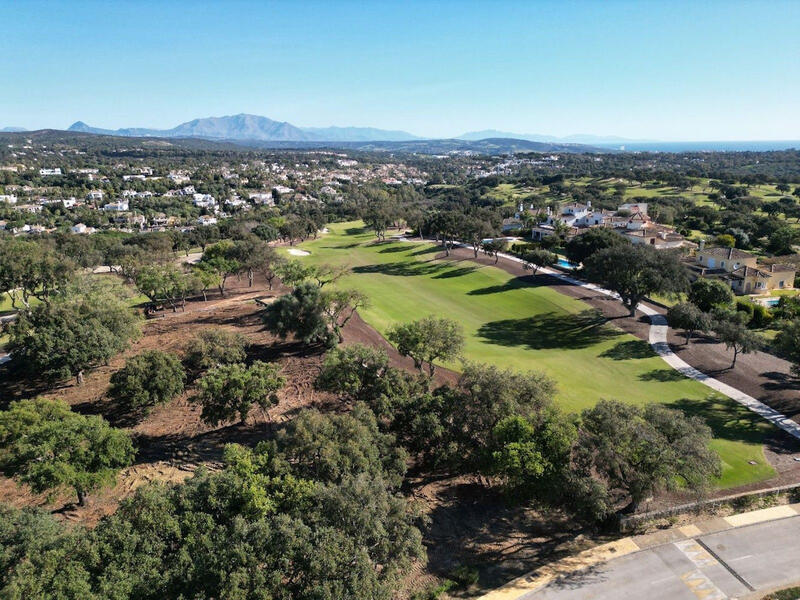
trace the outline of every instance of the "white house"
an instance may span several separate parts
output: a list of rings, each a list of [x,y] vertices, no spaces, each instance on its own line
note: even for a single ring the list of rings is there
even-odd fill
[[[71,227],[71,232],[77,234],[89,234],[94,232],[96,228],[89,227],[82,223],[78,223]]]
[[[86,195],[86,200],[91,202],[98,201],[102,201],[103,197],[103,190],[92,190]]]
[[[108,203],[101,208],[105,211],[123,212],[129,210],[129,202],[126,200],[120,200]]]
[[[72,197],[68,198],[64,198],[60,201],[64,209],[65,208],[71,208],[75,206],[77,202],[76,198]]]
[[[18,198],[14,195],[0,195],[0,202],[3,202],[9,204],[16,204]]]
[[[208,215],[202,215],[197,219],[197,223],[202,226],[208,226],[217,224],[218,221],[216,217]]]
[[[208,194],[203,194],[195,193],[193,196],[193,203],[196,207],[203,208],[210,208],[216,206],[216,201],[214,197]]]
[[[43,168],[39,170],[40,177],[41,176],[47,176],[62,175],[62,172],[60,168],[53,168],[51,169],[47,168]]]

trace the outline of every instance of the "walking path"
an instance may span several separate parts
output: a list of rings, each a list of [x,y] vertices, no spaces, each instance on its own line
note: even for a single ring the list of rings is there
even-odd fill
[[[749,410],[759,415],[795,438],[800,439],[800,425],[778,411],[749,395],[702,372],[687,363],[673,352],[667,341],[668,327],[666,318],[652,307],[640,303],[636,308],[650,319],[649,342],[654,351],[672,368],[687,377],[695,380],[743,405]],[[619,300],[618,294],[594,284],[579,280],[557,270],[543,267],[538,269],[537,273],[546,274],[559,280]],[[518,257],[504,253],[499,253],[500,258],[521,264],[524,262]],[[456,244],[463,248],[473,249],[468,244]]]

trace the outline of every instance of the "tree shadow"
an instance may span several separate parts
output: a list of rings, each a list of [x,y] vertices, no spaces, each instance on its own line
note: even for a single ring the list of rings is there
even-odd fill
[[[643,381],[648,381],[667,382],[680,381],[687,378],[681,373],[672,369],[656,369],[640,375],[639,379]]]
[[[441,248],[437,246],[428,247],[417,250],[414,252],[410,253],[410,256],[419,256],[429,254],[434,254],[440,252]]]
[[[364,227],[349,227],[345,229],[345,234],[348,235],[356,235],[366,233],[369,231],[368,228]]]
[[[468,292],[468,295],[488,295],[525,288],[539,287],[547,284],[533,276],[526,276],[514,278],[501,285],[488,286],[484,288],[473,289]]]
[[[505,346],[524,347],[530,349],[547,349],[551,348],[570,349],[586,348],[606,340],[620,336],[624,333],[605,325],[606,319],[596,310],[588,309],[580,313],[565,315],[561,313],[549,312],[522,319],[511,319],[487,323],[478,328],[478,335],[488,343]]]
[[[561,555],[581,531],[578,525],[564,514],[555,511],[539,512],[528,506],[511,501],[497,489],[488,488],[477,483],[455,481],[448,484],[442,482],[436,485],[436,503],[428,514],[429,520],[423,531],[423,542],[428,552],[428,566],[431,572],[443,578],[448,578],[457,567],[468,564],[478,570],[479,578],[478,587],[456,593],[456,598],[464,595],[473,596],[475,592],[498,586],[538,565]]]
[[[619,342],[613,347],[600,354],[600,357],[609,358],[615,360],[644,359],[653,357],[655,354],[646,341],[640,340],[629,340],[631,341]]]
[[[741,407],[732,399],[710,396],[703,400],[687,399],[680,399],[667,405],[667,407],[682,410],[685,414],[701,417],[712,430],[714,438],[758,444],[764,443],[767,421],[758,415]]]
[[[384,248],[378,251],[382,254],[406,252],[412,248],[406,245],[399,245],[397,246],[392,246]]]
[[[434,276],[433,279],[445,279],[463,276],[474,272],[478,269],[473,266],[469,266],[465,267],[453,268]]]
[[[800,377],[777,371],[766,372],[760,374],[770,380],[762,385],[763,388],[769,390],[800,390]]]

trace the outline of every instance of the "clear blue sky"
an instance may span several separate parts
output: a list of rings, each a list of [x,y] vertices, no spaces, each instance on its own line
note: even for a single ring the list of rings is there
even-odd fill
[[[65,128],[78,119],[100,127],[141,126],[169,128],[192,118],[249,112],[302,126],[353,125],[400,129],[427,136],[453,136],[469,130],[492,128],[515,132],[560,135],[583,133],[670,140],[800,139],[800,0],[742,1],[500,1],[359,1],[289,2],[195,1],[72,1],[0,0],[0,126]]]

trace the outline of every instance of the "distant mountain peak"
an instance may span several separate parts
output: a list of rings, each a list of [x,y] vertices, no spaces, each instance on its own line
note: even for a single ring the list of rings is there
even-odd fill
[[[304,141],[335,142],[350,141],[358,142],[367,141],[405,141],[420,139],[404,131],[390,131],[366,127],[299,128],[285,121],[278,121],[262,116],[244,113],[234,115],[199,118],[185,122],[171,129],[123,128],[115,130],[95,128],[82,121],[74,122],[67,130],[77,132],[124,136],[191,137],[210,139],[260,141]]]

